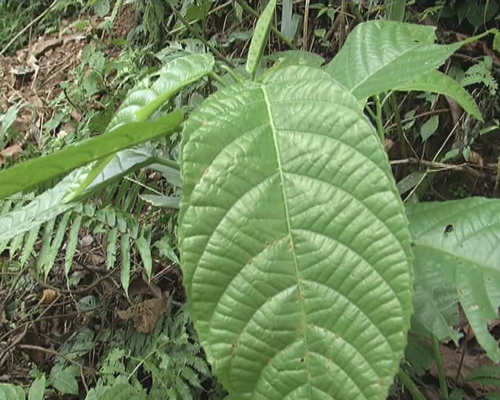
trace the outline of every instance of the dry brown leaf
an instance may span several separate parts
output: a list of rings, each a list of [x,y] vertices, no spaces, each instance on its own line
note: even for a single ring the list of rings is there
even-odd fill
[[[39,304],[40,305],[47,305],[52,303],[56,300],[57,294],[55,290],[51,289],[45,289],[43,292],[42,298],[40,299]]]
[[[484,162],[482,157],[480,154],[473,150],[470,150],[470,152],[467,161],[474,164],[480,166],[478,167],[482,167],[484,166]]]
[[[19,144],[15,144],[13,145],[8,147],[1,151],[0,153],[3,157],[10,158],[15,157],[22,153],[22,148]]]
[[[126,320],[133,319],[135,330],[142,333],[150,333],[155,328],[157,320],[166,311],[167,297],[160,298],[156,298],[148,300],[133,306],[126,310],[121,310],[116,313],[120,319]]]

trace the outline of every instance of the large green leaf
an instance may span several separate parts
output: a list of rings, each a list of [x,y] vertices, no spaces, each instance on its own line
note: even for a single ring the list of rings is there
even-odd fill
[[[422,91],[438,93],[454,98],[464,110],[479,120],[483,120],[476,103],[470,94],[464,89],[462,85],[452,78],[438,71],[431,71],[431,72],[407,83],[393,88],[394,90],[409,91]]]
[[[169,62],[157,73],[147,77],[132,89],[107,127],[105,132],[110,132],[120,125],[130,122],[143,122],[147,120],[168,101],[182,89],[212,72],[215,62],[212,54],[192,54],[177,58]],[[81,185],[74,193],[75,198],[86,190],[96,177],[104,171],[110,162],[116,161],[117,156],[112,155],[102,159],[95,165]]]
[[[185,128],[182,149],[183,197],[180,216],[180,244],[184,277],[191,313],[208,357],[220,379],[235,399],[385,399],[404,349],[411,311],[412,282],[410,240],[403,208],[382,145],[352,96],[321,70],[307,67],[289,67],[280,70],[261,83],[249,82],[228,87],[212,96],[190,118]]]
[[[0,383],[0,400],[25,400],[26,396],[24,391],[21,387],[12,385],[10,384]]]
[[[277,0],[270,0],[255,26],[254,34],[250,46],[247,59],[246,68],[247,72],[251,75],[252,79],[255,77],[256,71],[261,59],[269,33],[272,22],[272,18],[276,7]]]
[[[427,203],[408,205],[407,210],[413,240],[415,257],[415,318],[431,332],[441,339],[450,337],[450,329],[446,324],[446,319],[433,299],[436,293],[442,290],[443,285],[453,285],[471,326],[479,342],[486,351],[489,357],[496,362],[500,362],[500,352],[497,342],[488,332],[487,325],[489,320],[498,318],[498,309],[500,302],[500,201],[480,198],[467,199],[441,203]]]
[[[36,197],[33,201],[17,210],[11,212],[4,216],[0,217],[0,243],[11,239],[40,225],[77,206],[77,202],[69,202],[68,199],[72,199],[74,194],[79,188],[90,172],[92,167],[86,166],[71,173],[53,188]],[[131,149],[120,152],[79,198],[86,197],[90,194],[101,190],[135,169],[157,162],[157,158],[148,149]]]
[[[465,41],[447,45],[434,44],[435,38],[434,28],[429,26],[408,24],[392,21],[379,20],[359,24],[348,37],[345,44],[337,55],[326,67],[326,71],[337,81],[352,92],[359,100],[363,100],[371,96],[394,89],[436,69],[461,46],[466,43],[475,40],[480,37],[471,38]]]
[[[183,112],[178,110],[158,120],[147,122],[133,122],[122,125],[108,133],[88,140],[76,146],[72,146],[52,154],[34,159],[18,164],[11,168],[0,173],[0,199],[22,190],[29,189],[42,182],[59,176],[81,166],[124,149],[176,131],[183,119]]]

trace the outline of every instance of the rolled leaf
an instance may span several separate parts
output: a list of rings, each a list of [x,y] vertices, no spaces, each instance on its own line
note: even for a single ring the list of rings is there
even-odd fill
[[[218,377],[235,399],[385,399],[404,350],[411,311],[412,278],[410,240],[403,208],[389,168],[387,157],[375,131],[367,121],[353,96],[338,85],[322,70],[306,67],[289,67],[277,71],[261,84],[253,82],[228,87],[210,97],[190,118],[185,128],[182,149],[183,198],[181,204],[179,233],[182,265],[191,314],[202,343]]]
[[[255,27],[254,34],[250,46],[247,59],[246,68],[247,72],[251,75],[252,79],[255,77],[256,71],[261,59],[269,33],[272,21],[273,14],[276,7],[277,0],[269,0],[269,1],[264,11],[260,17]]]

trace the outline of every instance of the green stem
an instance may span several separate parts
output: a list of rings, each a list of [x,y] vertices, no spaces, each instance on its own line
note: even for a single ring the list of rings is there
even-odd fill
[[[226,87],[227,85],[220,76],[213,72],[210,72],[209,75],[212,79],[218,82],[221,86]]]
[[[398,377],[400,381],[410,393],[412,396],[414,400],[426,400],[425,398],[418,388],[407,373],[401,368],[400,368],[398,372]]]
[[[297,50],[297,47],[285,36],[273,25],[271,25],[271,29],[289,48],[293,50]],[[236,0],[244,10],[245,11],[249,14],[256,18],[260,17],[258,13],[252,8],[243,0]]]
[[[407,154],[404,137],[404,134],[402,126],[401,117],[398,105],[397,106],[396,95],[393,93],[389,95],[389,100],[391,108],[394,113],[396,125],[399,141],[400,146],[401,154],[403,158],[407,158]]]
[[[449,398],[448,390],[445,373],[444,364],[440,349],[440,344],[438,339],[436,336],[432,335],[433,348],[434,358],[435,356],[438,371],[439,381],[440,388],[441,394],[445,399]]]
[[[376,106],[376,118],[377,128],[382,144],[384,144],[385,137],[382,118],[382,105],[380,101],[380,98],[377,94],[374,98]]]
[[[151,163],[152,164],[159,164],[168,167],[178,170],[180,170],[180,165],[176,162],[172,160],[166,158],[160,157],[154,157]]]

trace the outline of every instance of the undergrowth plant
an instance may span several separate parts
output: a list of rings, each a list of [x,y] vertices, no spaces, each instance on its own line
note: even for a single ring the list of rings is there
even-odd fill
[[[213,371],[233,399],[386,399],[396,374],[416,399],[421,396],[400,364],[410,328],[436,342],[460,339],[451,326],[456,325],[459,301],[477,338],[493,362],[500,361],[500,349],[486,328],[489,320],[497,317],[500,284],[499,201],[477,198],[442,203],[402,204],[383,145],[385,131],[381,120],[384,94],[394,91],[428,91],[453,97],[472,117],[483,119],[475,101],[459,83],[437,69],[461,46],[482,36],[447,45],[436,44],[434,28],[383,20],[359,23],[335,58],[324,66],[317,56],[301,52],[283,53],[273,66],[266,70],[261,62],[277,0],[270,0],[256,26],[244,72],[228,69],[224,79],[215,74],[215,60],[208,53],[175,58],[131,91],[103,135],[46,157],[22,163],[0,173],[0,198],[4,198],[71,171],[61,182],[25,206],[0,218],[0,242],[28,232],[75,207],[84,198],[135,170],[159,164],[181,173],[182,196],[179,215],[179,244],[184,283],[189,301],[189,311]],[[180,90],[209,76],[223,88],[210,96],[183,121],[183,105],[175,100]],[[129,147],[161,137],[176,135],[183,124],[179,161],[160,154],[131,158]],[[194,386],[195,375],[208,372],[194,361],[185,363],[193,380],[185,375],[180,382]],[[140,384],[125,383],[113,395],[124,389],[140,397]],[[161,377],[161,367],[142,358],[142,366]],[[373,117],[374,127],[363,110]],[[127,291],[127,278],[121,282]]]

